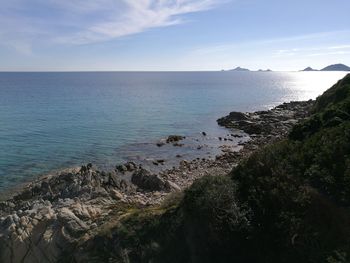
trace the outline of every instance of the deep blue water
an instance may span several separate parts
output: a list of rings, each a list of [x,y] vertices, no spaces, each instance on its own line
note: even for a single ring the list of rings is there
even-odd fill
[[[102,72],[98,73],[0,73],[0,190],[23,182],[33,177],[58,169],[84,164],[91,161],[101,167],[108,167],[124,160],[174,152],[173,148],[154,148],[154,142],[171,134],[180,134],[194,137],[203,131],[213,136],[227,132],[217,126],[215,120],[233,110],[244,111],[266,109],[286,101],[314,98],[346,74],[338,72],[267,73],[259,72],[183,72],[143,73]]]

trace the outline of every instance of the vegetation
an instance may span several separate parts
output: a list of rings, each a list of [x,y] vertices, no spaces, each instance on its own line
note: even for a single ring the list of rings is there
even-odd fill
[[[182,196],[178,196],[160,208],[136,211],[125,218],[117,225],[109,230],[110,236],[103,235],[99,237],[109,244],[107,251],[95,248],[94,253],[127,262],[186,262],[318,262],[350,262],[350,83],[350,74],[317,99],[312,116],[303,123],[295,126],[287,139],[259,150],[237,166],[227,177],[205,177],[195,182]]]

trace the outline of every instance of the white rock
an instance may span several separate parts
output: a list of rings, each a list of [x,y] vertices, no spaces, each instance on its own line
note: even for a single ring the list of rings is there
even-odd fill
[[[112,189],[110,192],[111,195],[114,199],[119,200],[123,199],[124,197],[118,190]]]

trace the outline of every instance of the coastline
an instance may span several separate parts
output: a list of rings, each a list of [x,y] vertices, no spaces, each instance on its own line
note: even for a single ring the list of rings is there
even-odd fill
[[[218,124],[227,128],[241,130],[250,136],[250,140],[245,142],[237,149],[228,146],[222,148],[222,154],[217,155],[214,159],[204,159],[198,158],[190,161],[182,160],[178,166],[158,173],[152,173],[138,164],[131,162],[118,166],[115,171],[107,172],[95,170],[88,165],[79,170],[62,171],[55,175],[44,176],[28,184],[12,198],[6,201],[0,202],[0,239],[2,243],[0,250],[4,256],[2,260],[20,261],[25,257],[30,262],[41,256],[47,258],[59,256],[62,251],[62,247],[66,249],[78,242],[92,238],[104,224],[108,223],[112,215],[122,207],[148,207],[161,204],[170,194],[180,192],[188,187],[197,179],[206,175],[226,175],[243,159],[256,150],[265,145],[284,138],[293,125],[308,116],[314,101],[284,103],[270,110],[248,113],[232,112],[227,116],[219,119]],[[218,139],[224,141],[237,135],[233,133],[224,138]],[[41,236],[38,243],[34,245],[32,238]],[[11,251],[22,251],[15,256]],[[50,235],[44,236],[49,231]]]

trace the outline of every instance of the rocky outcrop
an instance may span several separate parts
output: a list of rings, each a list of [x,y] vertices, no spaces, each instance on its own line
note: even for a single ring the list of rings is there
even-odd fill
[[[184,136],[176,135],[171,135],[166,139],[166,143],[175,143],[180,141],[186,138]]]
[[[131,172],[135,171],[138,167],[134,162],[128,162],[124,164],[117,165],[115,169],[118,172]]]
[[[132,174],[131,181],[131,182],[136,185],[140,188],[144,190],[151,191],[164,191],[169,190],[169,187],[164,180],[157,175],[156,174],[152,174],[148,171],[144,169],[141,168],[141,169]]]
[[[227,116],[219,119],[217,121],[219,125],[229,128],[239,129],[251,135],[259,135],[263,136],[270,135],[286,135],[292,126],[309,115],[312,105],[313,107],[314,101],[306,101],[285,103],[267,111],[259,111],[250,113],[232,112]]]
[[[79,240],[88,236],[90,232],[106,220],[106,216],[110,212],[108,206],[114,204],[126,195],[135,192],[135,188],[129,183],[120,178],[114,173],[106,173],[91,170],[91,166],[84,167],[79,171],[65,172],[56,176],[49,176],[30,184],[22,192],[5,202],[0,202],[0,262],[55,262],[63,257],[65,253],[71,251]],[[115,197],[115,191],[119,191],[124,193],[117,201]]]
[[[54,175],[47,176],[31,183],[9,200],[0,202],[0,262],[70,262],[77,252],[76,248],[78,244],[94,237],[101,227],[108,222],[115,211],[111,207],[118,208],[128,206],[145,206],[160,203],[170,191],[181,191],[180,186],[168,179],[164,179],[159,175],[153,174],[131,162],[116,166],[115,171],[107,172],[93,170],[91,164],[84,166],[80,169],[73,169]],[[131,182],[124,179],[126,174],[131,174]],[[74,262],[80,260],[74,257]]]

